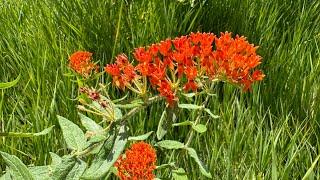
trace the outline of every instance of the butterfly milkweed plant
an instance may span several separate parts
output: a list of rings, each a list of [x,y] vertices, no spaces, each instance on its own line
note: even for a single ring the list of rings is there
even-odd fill
[[[215,93],[217,83],[230,83],[246,92],[250,92],[252,84],[263,79],[265,75],[257,67],[261,62],[261,57],[256,53],[257,47],[247,41],[245,37],[236,35],[234,38],[230,32],[221,33],[219,37],[211,33],[196,33],[165,40],[151,45],[134,49],[131,56],[121,53],[113,59],[114,63],[99,67],[97,62],[94,62],[92,52],[78,51],[69,56],[69,67],[73,73],[79,88],[78,101],[79,118],[82,124],[81,128],[64,117],[58,115],[58,121],[60,125],[66,145],[70,153],[61,157],[51,152],[52,164],[47,166],[36,166],[29,168],[14,156],[3,153],[6,161],[16,161],[23,170],[23,175],[10,171],[4,175],[8,177],[21,176],[33,179],[105,179],[111,176],[115,176],[122,180],[149,180],[158,178],[175,179],[187,179],[192,172],[188,172],[186,167],[182,167],[181,163],[167,162],[160,164],[158,160],[162,157],[169,157],[174,152],[179,153],[180,158],[190,158],[198,166],[198,170],[204,177],[213,178],[206,165],[202,161],[205,157],[199,157],[196,149],[192,146],[195,135],[205,133],[209,123],[219,118],[219,114],[215,114],[208,106],[210,100]],[[143,111],[147,111],[149,106],[156,106],[157,111],[163,113],[159,119],[154,120],[157,126],[149,127],[154,131],[147,132],[142,129],[129,129],[129,120]],[[177,126],[183,126],[185,132],[175,138],[167,135]],[[97,77],[108,77],[100,79],[109,79],[113,82],[103,82],[95,87],[91,81]],[[178,115],[182,113],[189,114],[188,119],[180,119]],[[211,121],[201,122],[203,116],[209,117]],[[201,104],[189,103],[184,102],[198,102],[202,100]],[[127,94],[123,97],[116,97],[120,94]],[[197,97],[198,101],[191,101]],[[108,93],[113,92],[112,96]]]

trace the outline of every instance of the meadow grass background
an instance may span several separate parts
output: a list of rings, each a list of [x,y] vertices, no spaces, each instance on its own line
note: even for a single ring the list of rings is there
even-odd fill
[[[22,0],[12,1],[0,0],[0,82],[13,81],[20,73],[22,77],[18,85],[10,89],[0,90],[0,132],[38,132],[54,124],[54,130],[46,136],[31,138],[0,138],[0,150],[16,155],[27,164],[43,165],[50,162],[49,151],[61,154],[67,152],[56,117],[57,113],[78,123],[75,98],[77,94],[77,85],[72,82],[73,78],[65,75],[70,72],[67,66],[67,57],[76,50],[86,50],[94,53],[94,59],[103,65],[112,61],[112,57],[123,52],[130,54],[133,48],[197,31],[218,33],[227,31],[246,36],[250,42],[260,46],[258,52],[263,58],[262,68],[267,77],[259,84],[255,84],[251,93],[244,93],[233,87],[219,83],[215,88],[219,95],[210,99],[209,108],[222,117],[217,120],[210,120],[208,130],[205,134],[197,135],[192,145],[199,153],[201,158],[207,165],[215,179],[300,179],[307,175],[307,179],[320,179],[319,157],[320,147],[320,48],[320,1],[314,0],[240,0],[197,0],[193,8],[189,4],[171,0],[126,0],[63,1],[47,0],[40,1]],[[159,103],[130,120],[130,134],[139,134],[156,129],[156,123],[160,118],[164,103]],[[173,160],[181,167],[185,167],[190,179],[203,179],[196,164],[176,151],[174,156],[159,157],[158,164]],[[188,129],[176,128],[174,132],[166,136],[166,139],[183,139]],[[108,86],[108,91],[115,97],[120,97],[125,94]],[[177,121],[183,121],[193,117],[182,113]],[[4,162],[0,159],[0,167],[4,170]],[[167,171],[158,172],[159,176],[166,175]],[[106,76],[99,82],[111,80]],[[204,123],[209,118],[204,117]]]

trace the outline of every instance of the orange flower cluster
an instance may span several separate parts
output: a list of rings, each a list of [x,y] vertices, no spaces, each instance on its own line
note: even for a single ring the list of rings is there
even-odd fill
[[[88,77],[93,70],[97,68],[97,66],[93,63],[91,62],[92,54],[92,53],[84,51],[78,51],[74,53],[69,57],[69,66],[76,72],[85,77]]]
[[[130,149],[126,150],[125,154],[120,156],[119,158],[114,165],[117,168],[118,172],[118,176],[119,176],[121,180],[151,180],[155,178],[153,172],[156,168],[155,164],[156,160],[156,153],[152,146],[147,143],[143,142],[139,142],[134,144],[133,144]]]
[[[116,57],[116,63],[114,64],[108,65],[105,67],[105,71],[109,73],[109,74],[113,76],[113,81],[117,87],[119,87],[123,89],[128,85],[131,84],[134,78],[137,77],[136,74],[135,70],[133,65],[129,63],[127,56],[125,54],[121,54]]]
[[[251,84],[264,78],[264,74],[259,70],[254,70],[261,62],[261,57],[256,54],[256,48],[253,44],[249,44],[245,37],[241,36],[231,37],[231,33],[222,33],[219,38],[211,33],[203,33],[197,32],[189,35],[176,38],[172,40],[168,39],[159,43],[151,45],[147,47],[138,47],[133,53],[134,57],[139,63],[135,66],[128,62],[128,58],[122,54],[117,57],[115,64],[110,64],[105,67],[105,71],[109,74],[113,76],[113,80],[116,86],[123,89],[129,86],[138,79],[148,79],[153,88],[157,89],[161,96],[166,97],[168,103],[172,104],[177,100],[176,95],[180,85],[186,91],[197,91],[200,87],[201,82],[205,81],[206,77],[219,80],[227,81],[241,86],[246,90],[250,89]]]

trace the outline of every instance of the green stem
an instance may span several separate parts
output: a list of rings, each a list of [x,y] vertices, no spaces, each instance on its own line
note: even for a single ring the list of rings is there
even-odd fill
[[[34,137],[34,133],[23,133],[9,132],[0,132],[0,137],[3,137],[1,136],[6,137]]]
[[[196,119],[194,123],[194,125],[196,125],[200,122],[202,113],[207,104],[209,100],[209,97],[211,96],[206,96],[206,98],[202,105],[204,107],[198,110],[198,114]],[[187,139],[185,146],[188,147],[190,144],[194,136],[194,130],[192,129],[190,129],[189,136]],[[212,89],[214,84],[215,83],[212,83],[210,89]]]

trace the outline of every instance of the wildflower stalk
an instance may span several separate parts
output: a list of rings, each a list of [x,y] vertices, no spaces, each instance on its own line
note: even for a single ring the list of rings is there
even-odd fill
[[[142,106],[136,107],[131,110],[120,119],[120,122],[122,122],[129,118],[138,112],[142,109],[151,104],[154,102],[156,102],[162,100],[163,98],[159,96],[156,96],[149,98],[147,102],[146,102],[144,106]]]
[[[196,124],[200,123],[201,117],[201,115],[207,104],[209,100],[209,97],[211,96],[206,96],[206,98],[202,105],[204,107],[198,110],[198,114],[196,119],[194,123],[194,125],[198,125]],[[187,139],[186,143],[185,144],[185,145],[187,148],[190,144],[194,136],[194,130],[192,129],[190,129],[189,136]],[[212,89],[214,85],[214,83],[212,83],[210,89]]]

